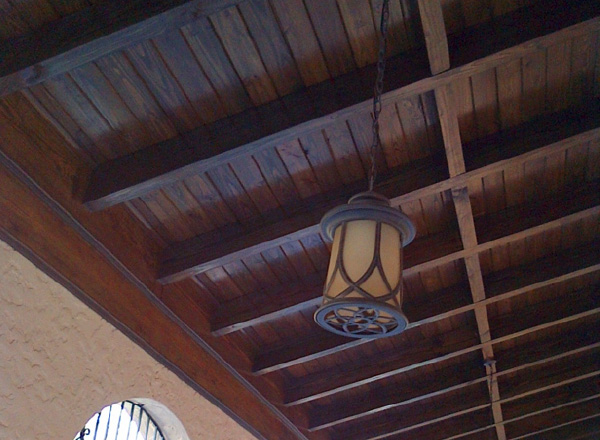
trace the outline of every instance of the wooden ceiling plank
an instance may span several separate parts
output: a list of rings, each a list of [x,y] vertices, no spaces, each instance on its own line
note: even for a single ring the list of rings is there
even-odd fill
[[[135,198],[181,179],[204,172],[236,157],[249,155],[294,139],[303,134],[322,129],[337,120],[343,120],[370,107],[372,91],[370,85],[359,89],[346,87],[345,83],[355,83],[355,77],[372,77],[376,66],[371,65],[354,73],[344,75],[333,81],[335,86],[345,97],[351,89],[352,104],[345,104],[334,113],[319,114],[317,110],[308,109],[299,116],[304,119],[280,117],[278,129],[267,130],[255,108],[208,126],[208,132],[219,133],[220,137],[189,133],[168,142],[176,150],[157,144],[130,156],[126,156],[100,165],[93,173],[84,201],[90,209],[98,210]],[[487,70],[512,58],[521,58],[524,54],[571,35],[592,32],[600,27],[600,6],[584,3],[573,6],[541,3],[498,18],[492,25],[483,24],[453,37],[460,66],[430,78],[423,63],[421,50],[388,59],[388,75],[390,91],[383,95],[385,101],[411,96],[431,90],[461,76]],[[228,127],[241,125],[255,128],[245,136],[212,128],[224,124]],[[309,89],[284,97],[286,103],[279,107],[286,108],[307,94],[314,98]],[[514,33],[516,28],[535,29],[533,33]],[[316,102],[315,109],[328,107],[331,103],[320,105]],[[486,47],[494,48],[494,52],[485,52]]]
[[[600,417],[600,414],[595,414],[588,416],[557,425],[550,427],[544,428],[534,432],[530,433],[511,439],[512,440],[519,440],[541,434],[550,432],[563,427],[570,426],[589,420],[591,420]],[[544,439],[551,440],[549,437],[544,437]],[[560,439],[565,438],[561,436]]]
[[[522,330],[491,340],[487,343],[476,344],[438,356],[425,359],[399,367],[395,367],[394,359],[378,366],[378,373],[367,376],[370,372],[358,369],[352,375],[347,372],[341,377],[333,377],[329,371],[311,375],[309,380],[297,380],[294,388],[286,391],[286,405],[297,405],[349,390],[387,378],[428,365],[432,365],[482,349],[486,345],[497,344],[518,338],[525,335],[541,331],[559,325],[579,320],[600,313],[600,308],[594,308],[589,310],[526,328]],[[416,360],[418,355],[413,356]],[[421,353],[421,358],[425,357]]]
[[[369,437],[363,440],[382,440],[394,435],[401,434],[415,429],[433,424],[456,417],[467,414],[489,407],[489,404],[476,406],[441,417],[408,427],[390,432],[379,436]],[[513,423],[523,419],[545,413],[551,411],[590,401],[596,399],[600,398],[600,394],[596,394],[569,402],[551,406],[540,410],[535,411],[507,420],[502,421],[500,424],[505,425],[509,423]],[[452,439],[456,439],[478,432],[489,428],[490,427],[497,427],[498,423],[494,423],[493,425],[451,437]],[[348,440],[352,440],[352,438],[347,436]]]
[[[600,417],[599,413],[594,415],[588,416],[581,418],[562,424],[540,430],[517,437],[512,438],[511,440],[518,440],[540,434],[567,426],[569,426],[599,417]],[[487,430],[496,426],[495,424],[473,430],[449,437],[446,437],[441,440],[456,440],[472,434],[478,433]],[[578,435],[575,437],[560,437],[561,440],[576,440],[588,437],[600,431],[600,428],[591,433],[588,430],[586,434]],[[558,405],[549,409],[558,409],[563,407],[566,405]],[[526,416],[532,416],[536,414],[529,414]],[[522,418],[518,418],[519,421]],[[517,422],[517,419],[513,420]]]
[[[537,119],[502,133],[473,142],[464,150],[471,152],[465,159],[469,170],[445,180],[445,165],[426,161],[419,161],[409,166],[391,171],[382,176],[376,190],[391,199],[392,205],[398,205],[449,189],[463,187],[471,179],[512,167],[517,167],[532,159],[558,153],[588,140],[600,137],[600,107],[595,100],[591,105],[586,105]],[[327,194],[314,197],[296,205],[289,218],[275,224],[264,222],[247,230],[219,231],[199,236],[169,248],[163,254],[158,276],[161,282],[168,283],[177,281],[237,259],[240,255],[244,256],[286,243],[296,237],[302,237],[318,230],[317,224],[323,214],[363,189],[363,183],[359,182]],[[419,271],[463,256],[453,256],[442,261],[426,263]],[[239,236],[242,231],[247,235],[242,241]],[[454,160],[460,165],[460,153]],[[455,137],[458,133],[453,129],[452,133]],[[454,168],[457,173],[462,168]]]
[[[431,71],[434,75],[450,69],[450,63],[448,43],[441,2],[440,0],[419,0],[418,4],[420,15]]]
[[[103,56],[179,28],[195,20],[199,17],[209,15],[246,0],[220,0],[216,1],[200,0],[157,0],[150,2],[139,0],[99,3],[42,26],[25,35],[2,42],[2,55],[0,65],[0,97],[34,85],[79,66],[86,64]]]
[[[474,305],[474,311],[478,329],[487,376],[493,417],[498,440],[506,440],[506,433],[502,422],[503,418],[500,400],[500,393],[496,377],[495,359],[492,345],[490,344],[491,336],[489,321],[487,313],[487,306],[481,304],[486,298],[484,282],[478,255],[474,254],[465,258],[465,265]],[[447,158],[450,177],[465,173],[466,169],[463,154],[463,148],[460,136],[459,120],[455,109],[456,107],[450,86],[446,85],[435,90],[436,102]],[[464,250],[476,249],[478,242],[472,207],[470,202],[468,186],[451,190]]]
[[[560,255],[560,260],[555,256],[543,259],[523,267],[513,267],[499,273],[486,277],[487,291],[494,293],[484,300],[473,304],[457,308],[413,323],[412,326],[418,326],[455,316],[475,309],[475,304],[480,304],[481,307],[520,295],[530,291],[600,270],[600,255],[594,247],[598,243],[578,249],[572,249]],[[322,346],[324,337],[320,333],[318,337],[302,340],[295,344],[288,344],[281,349],[267,348],[263,355],[258,356],[253,367],[254,374],[263,374],[316,359],[363,344],[363,340],[353,340],[336,347],[333,343],[324,351],[314,350],[312,346]],[[595,207],[592,212],[596,214],[600,212],[600,207]],[[520,232],[517,239],[523,239]],[[561,226],[559,221],[554,227]],[[505,239],[499,239],[504,243]],[[537,227],[532,230],[537,231]],[[485,249],[489,249],[486,244]]]
[[[323,429],[345,423],[395,408],[408,405],[430,399],[487,381],[487,376],[483,376],[450,386],[438,388],[434,384],[424,385],[416,395],[400,400],[398,394],[379,396],[373,391],[370,399],[349,410],[331,409],[317,407],[310,418],[310,425],[309,430],[313,431]],[[580,353],[597,349],[600,343],[594,343],[583,347],[521,364],[498,372],[498,378],[533,367],[545,365],[556,360],[567,359]],[[503,399],[501,403],[507,403],[519,399],[534,395],[541,392],[551,390],[600,375],[600,369],[558,381],[519,393],[514,396]]]

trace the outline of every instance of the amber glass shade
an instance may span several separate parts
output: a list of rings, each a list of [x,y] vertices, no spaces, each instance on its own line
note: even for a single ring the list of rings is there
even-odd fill
[[[388,200],[373,192],[359,194],[351,199],[348,205],[336,208],[326,215],[322,221],[323,231],[326,238],[333,238],[332,252],[324,291],[323,304],[315,314],[315,321],[326,329],[335,333],[362,338],[387,336],[400,333],[408,323],[402,312],[402,246],[414,238],[414,228],[407,217],[399,211],[390,207]]]

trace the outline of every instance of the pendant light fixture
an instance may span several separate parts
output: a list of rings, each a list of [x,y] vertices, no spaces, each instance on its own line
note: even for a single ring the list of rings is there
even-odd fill
[[[389,15],[389,0],[383,0],[380,27],[380,41],[377,78],[374,89],[373,108],[373,140],[371,146],[368,191],[356,195],[349,200],[348,204],[337,207],[326,213],[321,222],[322,235],[328,240],[333,242],[322,305],[315,313],[314,319],[324,329],[337,334],[358,338],[377,338],[398,334],[406,328],[408,321],[402,311],[402,276],[403,248],[414,239],[415,229],[409,218],[399,210],[392,208],[387,198],[373,191],[376,174],[375,157],[381,143],[379,129],[387,37],[387,26]]]

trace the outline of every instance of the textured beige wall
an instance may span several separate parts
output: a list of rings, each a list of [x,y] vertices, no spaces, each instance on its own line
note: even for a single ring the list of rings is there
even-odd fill
[[[0,439],[61,439],[72,440],[75,434],[93,414],[105,405],[126,399],[149,398],[165,404],[182,422],[190,439],[239,440],[254,438],[218,408],[202,397],[112,326],[6,244],[0,241]]]

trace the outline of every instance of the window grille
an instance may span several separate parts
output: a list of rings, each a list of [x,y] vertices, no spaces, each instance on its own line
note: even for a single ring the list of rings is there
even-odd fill
[[[122,402],[107,406],[97,413],[89,420],[81,431],[75,436],[74,440],[165,440],[163,435],[159,427],[142,405],[129,401]]]

